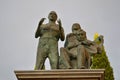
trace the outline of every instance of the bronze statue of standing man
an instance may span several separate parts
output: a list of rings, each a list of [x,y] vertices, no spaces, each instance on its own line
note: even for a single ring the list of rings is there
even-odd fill
[[[64,33],[64,29],[62,27],[60,18],[57,22],[59,23],[57,24],[56,25],[57,15],[55,11],[51,11],[48,16],[49,22],[45,24],[43,24],[43,23],[45,19],[46,18],[42,18],[39,23],[38,26],[38,27],[35,34],[35,38],[41,37],[39,39],[39,41],[37,51],[37,56],[36,61],[35,70],[42,69],[43,69],[44,65],[44,63],[47,57],[49,59],[50,63],[52,69],[58,69],[59,64],[59,60],[58,47],[58,42],[60,38],[62,42],[63,40],[64,42],[65,37]]]

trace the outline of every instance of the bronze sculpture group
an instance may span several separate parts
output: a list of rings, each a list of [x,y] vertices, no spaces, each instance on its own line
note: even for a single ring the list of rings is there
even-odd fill
[[[64,41],[65,37],[64,30],[62,26],[60,18],[58,21],[57,20],[57,15],[55,11],[51,11],[48,16],[49,22],[45,24],[43,24],[43,23],[45,19],[46,18],[42,18],[39,23],[35,34],[35,38],[41,37],[39,39],[39,41],[37,50],[37,54],[36,61],[35,70],[44,69],[44,64],[47,57],[50,61],[51,69],[86,69],[90,68],[91,62],[92,64],[91,56],[97,53],[101,53],[101,51],[100,46],[95,43],[95,41],[91,41],[87,39],[86,33],[81,27],[79,23],[74,23],[72,26],[72,33],[67,34],[65,43],[64,47],[61,47],[60,50],[60,55],[59,57],[58,48],[58,44],[59,38],[62,41]],[[59,23],[57,24],[56,25],[56,20]]]

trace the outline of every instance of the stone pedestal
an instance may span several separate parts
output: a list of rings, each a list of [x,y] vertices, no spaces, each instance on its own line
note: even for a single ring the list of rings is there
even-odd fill
[[[25,71],[15,70],[15,74],[16,74],[18,80],[104,80],[104,69],[66,69],[68,70],[64,69],[65,70],[61,69],[57,69],[59,70],[31,70],[27,71],[27,70]]]

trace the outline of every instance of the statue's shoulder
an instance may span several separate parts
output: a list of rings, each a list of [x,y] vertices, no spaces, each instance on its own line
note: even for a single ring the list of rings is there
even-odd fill
[[[68,35],[67,33],[66,40],[72,42],[76,40],[76,36],[72,33],[69,33]]]
[[[66,38],[74,37],[75,35],[72,33],[68,33],[70,34],[67,34]]]
[[[82,33],[86,34],[86,30],[85,32],[82,28],[80,31],[80,33]]]

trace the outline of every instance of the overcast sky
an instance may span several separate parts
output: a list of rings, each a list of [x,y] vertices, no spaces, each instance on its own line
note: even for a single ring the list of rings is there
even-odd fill
[[[115,80],[120,80],[120,62],[119,64],[120,58],[120,8],[120,0],[0,0],[0,80],[17,80],[17,79],[14,73],[14,70],[33,70],[35,64],[37,47],[38,43],[38,39],[34,38],[36,28],[40,19],[44,17],[47,18],[49,12],[53,10],[58,14],[58,18],[60,18],[62,22],[63,27],[66,34],[71,32],[71,28],[72,24],[78,22],[87,33],[87,35],[88,39],[93,40],[94,33],[98,32],[99,34],[104,35],[105,42],[104,44],[106,51],[108,57],[111,65],[113,68],[114,72]],[[63,46],[64,42],[59,41],[59,47]],[[49,69],[49,65],[47,60],[46,65],[47,65],[47,69]],[[44,22],[44,23],[48,23],[48,19]]]

